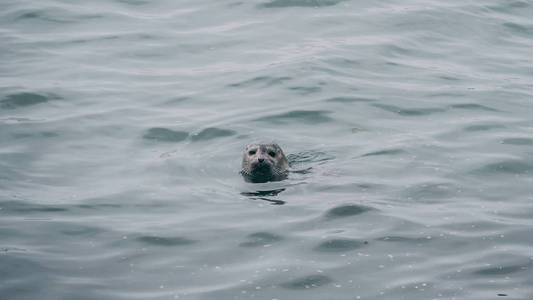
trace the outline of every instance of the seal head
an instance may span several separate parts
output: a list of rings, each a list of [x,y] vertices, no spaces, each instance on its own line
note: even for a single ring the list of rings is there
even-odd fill
[[[278,145],[273,143],[269,144],[259,143],[255,143],[247,146],[243,156],[241,173],[246,181],[256,183],[261,183],[271,181],[279,181],[287,178],[289,163],[282,150]]]

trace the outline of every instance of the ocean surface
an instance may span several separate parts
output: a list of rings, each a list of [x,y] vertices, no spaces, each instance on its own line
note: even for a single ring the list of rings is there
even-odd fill
[[[533,299],[533,1],[506,0],[482,1],[232,0],[145,0],[87,1],[53,0],[1,0],[0,5],[0,299],[256,299],[279,300],[310,299]],[[286,181],[258,184],[246,183],[239,173],[244,146],[255,141],[275,141],[286,151],[293,170]]]

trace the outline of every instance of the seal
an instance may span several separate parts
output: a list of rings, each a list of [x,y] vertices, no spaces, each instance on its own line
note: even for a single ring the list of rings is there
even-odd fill
[[[289,165],[288,161],[279,145],[272,143],[254,143],[247,146],[243,155],[242,166],[241,173],[246,181],[256,183],[261,183],[271,181],[279,181],[287,178]]]

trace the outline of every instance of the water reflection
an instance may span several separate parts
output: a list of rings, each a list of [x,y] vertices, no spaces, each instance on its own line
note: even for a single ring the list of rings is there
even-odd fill
[[[276,196],[285,190],[285,188],[280,188],[282,189],[264,190],[260,190],[252,192],[241,192],[241,195],[246,196],[253,200],[261,200],[269,202],[273,205],[282,205],[286,203],[285,201],[276,199],[267,198],[267,196],[270,197],[274,197]]]

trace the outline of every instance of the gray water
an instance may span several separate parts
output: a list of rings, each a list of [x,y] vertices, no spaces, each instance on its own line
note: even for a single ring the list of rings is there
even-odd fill
[[[329,0],[177,1],[120,0],[116,1],[6,0],[0,1],[0,299],[517,299],[533,299],[533,1],[354,1]],[[257,140],[278,142],[289,156],[293,171],[285,181],[260,184],[245,183],[238,172],[244,145]]]

